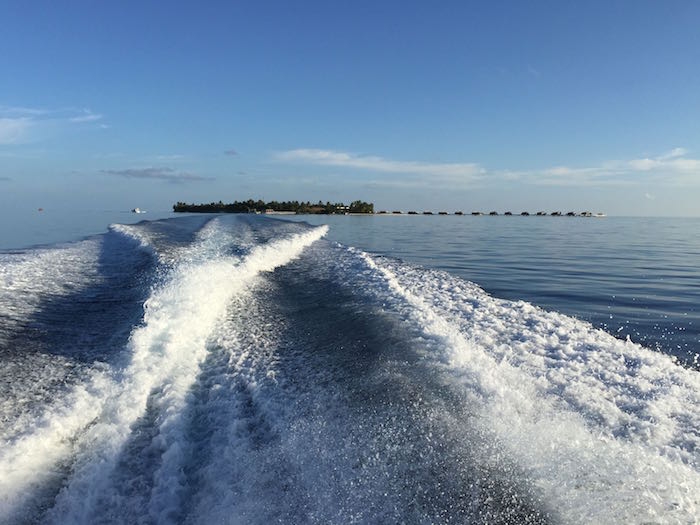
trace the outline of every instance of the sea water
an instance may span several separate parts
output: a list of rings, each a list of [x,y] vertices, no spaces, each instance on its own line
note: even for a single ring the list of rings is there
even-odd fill
[[[40,246],[9,249],[0,254],[0,523],[87,523],[694,523],[700,510],[700,380],[697,368],[700,240],[696,220],[540,217],[296,217],[280,219],[245,215],[191,215],[134,224],[113,223],[107,232],[84,237],[79,231]]]
[[[697,366],[700,349],[700,218],[651,218],[609,217],[603,218],[516,216],[388,216],[362,216],[305,216],[310,224],[331,224],[330,238],[380,254],[448,272],[475,283],[496,297],[527,301],[547,309],[565,313],[587,321],[624,340],[629,337],[633,341],[677,357],[685,363]]]

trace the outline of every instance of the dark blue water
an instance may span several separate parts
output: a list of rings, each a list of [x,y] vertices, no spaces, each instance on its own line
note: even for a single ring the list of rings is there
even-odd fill
[[[697,349],[698,240],[694,221],[666,220],[470,217],[294,217],[294,221],[247,215],[192,215],[128,225],[114,224],[107,232],[85,237],[72,226],[61,242],[0,252],[0,523],[693,523],[700,510],[700,375],[691,356]]]

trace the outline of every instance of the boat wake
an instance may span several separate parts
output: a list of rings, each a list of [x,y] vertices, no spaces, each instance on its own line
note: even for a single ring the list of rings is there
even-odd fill
[[[700,380],[696,371],[681,367],[668,356],[613,337],[578,320],[524,303],[495,299],[471,282],[324,240],[327,228],[258,217],[230,216],[213,218],[194,217],[113,226],[107,234],[69,245],[0,255],[1,426],[0,431],[0,521],[9,523],[414,522],[457,523],[692,523],[700,511]]]

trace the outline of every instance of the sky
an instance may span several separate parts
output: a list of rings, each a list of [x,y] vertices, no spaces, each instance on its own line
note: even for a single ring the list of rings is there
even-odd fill
[[[411,2],[407,1],[231,2],[51,2],[1,1],[0,17],[0,207],[11,212],[29,209],[169,209],[175,201],[202,202],[254,199],[276,200],[373,201],[378,209],[424,210],[602,211],[612,215],[700,216],[700,2],[691,1]]]

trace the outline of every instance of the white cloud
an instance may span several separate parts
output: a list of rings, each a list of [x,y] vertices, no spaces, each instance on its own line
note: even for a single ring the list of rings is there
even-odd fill
[[[700,184],[700,159],[687,157],[688,151],[683,148],[675,148],[669,152],[655,157],[647,157],[624,160],[607,161],[597,166],[585,167],[575,167],[559,166],[539,171],[521,172],[521,178],[540,184],[595,185],[605,185],[616,184],[623,185],[654,180],[664,183],[678,185],[695,185]]]
[[[102,170],[102,173],[129,179],[142,179],[157,180],[175,183],[180,182],[189,182],[214,180],[210,177],[207,177],[185,172],[180,172],[168,167],[149,167],[145,168],[137,168]]]
[[[186,156],[181,154],[160,154],[162,155],[157,155],[155,156],[155,160],[161,162],[168,162],[181,161],[186,159]]]
[[[656,168],[660,166],[661,163],[662,162],[656,159],[644,158],[639,159],[635,159],[628,161],[628,165],[632,170],[641,171],[648,171]]]
[[[536,78],[539,78],[541,75],[540,71],[531,65],[528,64],[527,69],[528,73],[532,76]]]
[[[31,108],[19,106],[8,106],[0,105],[0,115],[8,117],[42,116],[46,114],[51,112],[48,110],[37,108]]]
[[[550,185],[587,186],[633,185],[641,182],[658,181],[662,183],[678,185],[700,185],[700,159],[689,158],[685,148],[675,148],[667,153],[654,157],[607,161],[595,166],[576,167],[560,165],[538,170],[509,170],[487,169],[476,163],[434,163],[394,160],[368,155],[364,156],[340,151],[316,149],[295,149],[275,154],[275,160],[314,165],[329,166],[401,175],[403,177],[379,178],[365,182],[376,186],[399,187],[429,187],[462,188],[466,186],[502,184],[517,181],[528,184]]]
[[[276,158],[281,161],[300,162],[310,164],[358,169],[379,172],[401,174],[433,176],[445,178],[469,180],[481,175],[485,172],[478,164],[470,163],[430,163],[414,161],[402,161],[387,159],[377,156],[365,156],[331,150],[313,149],[296,149],[277,153]]]
[[[10,145],[27,143],[36,141],[69,125],[96,122],[104,117],[100,114],[94,113],[88,109],[63,108],[57,109],[48,109],[11,106],[0,106],[0,145]]]
[[[77,123],[93,122],[102,119],[104,115],[94,113],[88,109],[84,109],[77,115],[69,118],[70,122]]]
[[[669,159],[673,158],[687,156],[688,152],[686,149],[679,147],[673,149],[664,155],[663,155],[659,158],[665,159]]]
[[[23,117],[0,117],[0,145],[8,145],[21,143],[26,140],[33,123],[31,118]]]

